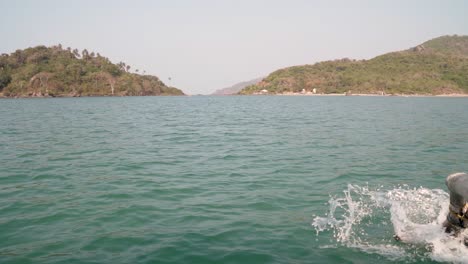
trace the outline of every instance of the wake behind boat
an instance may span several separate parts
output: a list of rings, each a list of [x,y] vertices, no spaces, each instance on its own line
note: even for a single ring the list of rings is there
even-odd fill
[[[446,181],[449,193],[440,189],[414,188],[407,186],[401,186],[388,190],[380,188],[374,190],[367,186],[349,185],[342,195],[332,196],[329,201],[329,213],[325,216],[316,216],[312,224],[318,235],[324,236],[329,233],[333,247],[341,246],[356,248],[365,252],[382,255],[389,259],[396,261],[410,261],[431,259],[437,261],[460,263],[468,263],[468,249],[465,245],[468,237],[467,227],[468,211],[468,175],[464,173],[457,173],[447,176]]]

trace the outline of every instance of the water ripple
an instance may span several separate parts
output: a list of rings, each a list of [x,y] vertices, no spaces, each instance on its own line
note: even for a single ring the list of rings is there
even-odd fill
[[[375,263],[376,255],[338,246],[328,247],[330,243],[316,234],[309,224],[313,216],[327,211],[326,202],[350,183],[393,186],[399,184],[443,188],[443,176],[455,171],[467,171],[468,158],[468,104],[463,100],[443,98],[237,97],[134,97],[130,98],[75,98],[24,100],[0,100],[0,121],[0,158],[3,162],[0,172],[0,263],[334,263]],[[392,263],[388,258],[377,256],[382,263]]]

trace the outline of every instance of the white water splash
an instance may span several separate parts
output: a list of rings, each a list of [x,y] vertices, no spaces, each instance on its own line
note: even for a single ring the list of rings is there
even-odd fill
[[[436,261],[458,263],[468,263],[468,249],[463,242],[463,234],[457,237],[445,233],[442,226],[448,212],[449,195],[442,190],[436,189],[400,187],[390,190],[371,190],[367,187],[362,187],[349,184],[347,189],[343,191],[343,195],[339,197],[332,197],[329,201],[329,213],[324,217],[316,216],[311,224],[318,233],[332,231],[333,239],[340,244],[348,247],[357,248],[365,252],[379,254],[392,260],[417,261],[431,259]],[[395,241],[392,235],[397,235],[401,241]]]

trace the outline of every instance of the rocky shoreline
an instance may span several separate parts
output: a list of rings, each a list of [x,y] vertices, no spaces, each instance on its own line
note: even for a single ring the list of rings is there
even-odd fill
[[[342,93],[321,94],[307,93],[295,93],[290,92],[286,93],[255,93],[250,95],[255,95],[262,96],[260,95],[278,96],[319,96],[317,97],[324,96],[353,96],[374,97],[468,97],[468,94],[460,94],[456,93],[452,94],[438,94],[434,95],[430,94],[364,94]]]
[[[125,95],[121,94],[111,95],[102,95],[96,94],[96,95],[68,94],[61,94],[57,95],[47,94],[40,94],[24,95],[6,96],[1,93],[0,94],[0,98],[5,99],[16,99],[37,98],[68,98],[89,97],[125,97],[146,96],[186,96],[184,95]]]

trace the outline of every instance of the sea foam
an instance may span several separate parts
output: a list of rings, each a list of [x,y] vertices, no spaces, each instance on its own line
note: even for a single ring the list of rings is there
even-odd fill
[[[330,235],[332,241],[339,246],[355,248],[367,253],[382,255],[391,260],[411,262],[415,261],[428,260],[457,263],[468,263],[468,249],[463,242],[463,234],[458,237],[445,233],[442,226],[448,212],[449,194],[440,189],[414,188],[403,186],[388,190],[381,188],[371,189],[367,186],[349,185],[340,195],[332,196],[328,202],[329,208],[328,213],[324,216],[316,216],[313,220],[312,224],[318,235]]]

